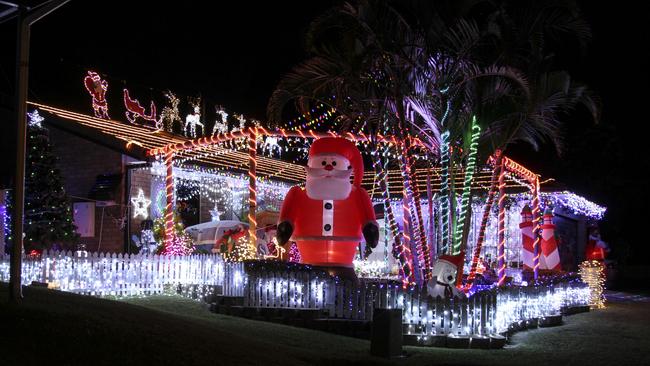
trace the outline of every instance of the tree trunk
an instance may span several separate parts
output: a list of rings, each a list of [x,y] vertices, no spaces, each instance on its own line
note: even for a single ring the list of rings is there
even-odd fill
[[[448,144],[449,132],[447,131],[441,134],[441,179],[440,202],[441,229],[441,251],[444,255],[448,249],[449,243],[450,209],[449,188],[449,146]]]
[[[493,204],[495,195],[497,190],[498,178],[501,168],[502,155],[500,151],[497,151],[497,156],[491,179],[491,183],[484,209],[475,249],[467,282],[465,288],[470,289],[476,274],[476,269],[480,255],[485,234],[485,232],[491,209]]]
[[[410,223],[414,229],[414,238],[409,238],[415,240],[416,248],[420,249],[423,253],[417,253],[419,258],[429,251],[426,242],[426,237],[422,231],[423,227],[419,190],[417,186],[417,181],[414,179],[415,175],[411,173],[411,163],[409,154],[411,153],[411,139],[406,126],[407,121],[403,98],[399,97],[395,99],[398,122],[398,126],[399,136],[404,145],[401,151],[402,171],[404,179],[404,193],[406,198],[412,198],[415,208],[415,214],[416,220],[413,220],[413,215],[409,216]],[[424,261],[425,275],[428,280],[431,276],[431,265],[430,261]],[[409,197],[409,192],[412,193],[412,197]]]
[[[462,285],[462,276],[464,265],[465,255],[467,248],[467,244],[469,231],[471,224],[472,209],[471,204],[472,199],[471,195],[468,202],[466,214],[471,219],[465,220],[462,230],[462,236],[460,248],[459,253],[462,256],[463,260],[459,266],[458,269],[457,283],[455,284],[458,286]]]
[[[505,271],[506,267],[505,254],[505,185],[505,168],[503,165],[503,161],[501,158],[500,171],[498,181],[498,190],[499,194],[498,207],[498,256],[497,260],[498,272],[498,286],[501,286],[505,280]]]
[[[475,116],[472,120],[470,145],[466,165],[463,183],[463,188],[461,196],[460,212],[455,226],[453,239],[454,247],[453,254],[457,254],[462,250],[461,247],[466,246],[466,232],[467,226],[465,220],[471,221],[471,214],[468,214],[471,204],[471,186],[473,179],[476,166],[476,157],[478,145],[478,139],[480,136],[480,128],[476,122]]]
[[[376,153],[373,162],[373,166],[378,177],[385,210],[385,217],[394,240],[392,248],[393,255],[399,261],[402,280],[404,285],[414,284],[415,283],[413,270],[409,259],[410,249],[406,248],[403,243],[403,233],[400,232],[392,208],[388,189],[387,172],[383,167],[380,155],[376,143],[374,149]]]
[[[423,219],[419,187],[417,181],[417,174],[413,162],[412,155],[411,155],[413,147],[411,142],[411,138],[408,135],[406,138],[405,155],[407,167],[407,171],[409,172],[409,179],[412,184],[413,199],[418,223],[415,227],[414,234],[418,236],[418,242],[420,245],[424,262],[424,274],[427,281],[432,278],[431,265],[431,252],[427,240],[425,228],[425,224]]]
[[[428,259],[433,260],[433,257],[437,256],[437,248],[435,238],[435,227],[434,223],[435,217],[434,218],[433,199],[433,194],[431,186],[431,171],[427,169],[427,192],[428,214],[429,218],[428,225],[428,243],[430,244],[431,254],[431,258]]]

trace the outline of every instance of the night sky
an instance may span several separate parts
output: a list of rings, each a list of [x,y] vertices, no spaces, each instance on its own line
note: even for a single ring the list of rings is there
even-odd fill
[[[198,2],[184,1],[161,7],[152,2],[149,6],[117,1],[99,3],[73,0],[32,27],[30,83],[30,100],[90,113],[90,100],[82,84],[85,70],[92,69],[105,75],[109,82],[109,101],[116,107],[110,116],[119,118],[122,112],[121,89],[126,85],[145,106],[152,97],[162,108],[162,91],[168,89],[184,96],[202,96],[208,106],[220,104],[233,111],[264,120],[267,100],[281,76],[306,57],[302,47],[304,33],[310,20],[339,1],[283,1],[275,2],[237,1],[226,5],[219,1],[216,9],[205,10]],[[646,53],[650,39],[644,12],[638,9],[602,5],[595,1],[582,1],[581,5],[588,21],[593,27],[593,41],[585,57],[566,60],[566,66],[576,78],[588,84],[603,99],[603,118],[598,126],[591,123],[585,111],[579,110],[567,117],[565,140],[568,147],[560,158],[549,147],[535,153],[529,146],[515,146],[507,153],[544,177],[552,177],[571,190],[609,208],[602,226],[604,239],[612,245],[617,256],[622,258],[631,246],[631,261],[640,263],[650,254],[645,233],[647,208],[650,203],[649,185],[643,176],[650,170],[650,160],[646,151],[649,128],[644,108],[648,104],[649,64]],[[0,25],[0,94],[4,105],[13,92],[15,59],[13,53],[15,38],[15,20]],[[12,134],[9,121],[3,121],[4,151],[12,143],[5,138]]]

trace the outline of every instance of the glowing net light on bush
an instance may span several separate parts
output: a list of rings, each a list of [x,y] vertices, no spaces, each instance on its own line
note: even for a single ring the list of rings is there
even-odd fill
[[[355,271],[359,277],[372,278],[377,278],[386,277],[388,270],[388,263],[383,260],[376,260],[372,261],[364,260],[354,260],[353,263]]]
[[[581,284],[574,284],[560,284],[552,286],[536,287],[519,287],[501,288],[497,293],[497,302],[495,322],[497,332],[507,331],[511,325],[524,322],[531,319],[557,315],[561,313],[563,307],[583,306],[589,303],[589,288]]]
[[[191,238],[186,235],[180,235],[172,234],[171,240],[165,247],[163,254],[168,255],[187,255],[191,254],[193,250]]]
[[[590,294],[589,305],[593,308],[601,309],[605,307],[605,300],[603,295],[605,279],[604,264],[599,261],[591,260],[593,261],[584,261],[579,266],[579,273],[582,280],[584,282],[589,286]]]
[[[247,260],[252,260],[257,259],[257,254],[254,248],[254,246],[250,245],[248,238],[241,236],[243,237],[238,238],[236,242],[231,251],[223,252],[223,257],[226,262],[241,262]]]

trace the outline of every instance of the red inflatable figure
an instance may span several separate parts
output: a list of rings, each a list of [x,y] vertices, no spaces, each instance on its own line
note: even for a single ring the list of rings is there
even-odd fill
[[[604,261],[606,257],[606,253],[610,251],[609,246],[601,239],[599,229],[595,226],[591,226],[589,232],[589,236],[585,251],[585,259],[588,260]]]
[[[359,243],[363,238],[372,249],[377,245],[379,233],[372,204],[368,194],[361,186],[363,174],[363,160],[354,143],[343,138],[328,137],[315,140],[310,149],[307,170],[306,188],[295,186],[288,192],[281,209],[277,234],[278,243],[283,246],[291,238],[296,242],[301,255],[301,263],[325,267],[352,268],[353,259]],[[351,173],[354,172],[354,183],[350,182]],[[343,269],[340,273],[350,273]]]

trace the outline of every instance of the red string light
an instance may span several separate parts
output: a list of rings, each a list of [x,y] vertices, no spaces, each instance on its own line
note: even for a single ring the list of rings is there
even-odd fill
[[[485,230],[489,219],[491,208],[492,207],[497,190],[498,180],[502,175],[500,173],[503,167],[503,163],[494,167],[492,174],[490,188],[484,210],[479,230],[479,234],[477,240],[477,242],[472,259],[470,270],[464,289],[465,292],[469,291],[475,279],[480,255],[485,236]],[[490,157],[489,161],[494,163],[497,159]],[[498,156],[502,153],[498,150],[495,155]]]
[[[172,249],[173,244],[174,246],[173,237],[174,224],[173,219],[173,195],[174,189],[173,166],[173,153],[167,153],[164,160],[166,168],[166,178],[165,182],[166,190],[166,200],[165,223],[165,233],[164,237],[165,247],[165,252]]]
[[[257,244],[257,239],[256,230],[257,226],[256,215],[257,194],[256,189],[257,143],[258,129],[257,127],[248,129],[249,156],[249,169],[248,173],[249,177],[249,212],[248,216],[249,222],[249,244],[255,248]]]
[[[533,264],[534,280],[537,281],[538,277],[538,272],[541,252],[540,247],[541,236],[540,233],[542,221],[542,217],[540,214],[540,210],[539,193],[540,189],[539,184],[539,180],[537,176],[533,184],[533,192],[532,209],[533,219],[535,223],[533,232],[534,238],[533,247],[534,251]]]
[[[415,171],[412,167],[413,161],[411,147],[411,138],[407,137],[404,145],[406,164],[406,168],[409,181],[414,183],[412,185],[413,199],[415,206],[418,223],[414,232],[414,235],[418,235],[417,240],[417,244],[419,249],[418,254],[423,262],[424,266],[424,277],[426,281],[430,280],[432,277],[431,256],[426,237],[426,233],[424,229],[424,224],[420,201],[420,194]]]
[[[102,80],[98,73],[88,70],[87,75],[84,79],[84,85],[89,94],[92,96],[92,104],[95,116],[99,118],[107,119],[109,118],[108,111],[108,105],[105,96],[108,87],[108,83],[106,80]]]
[[[503,285],[505,278],[505,271],[506,267],[505,260],[505,188],[505,170],[503,166],[505,158],[501,160],[502,166],[500,170],[498,181],[498,189],[499,193],[498,208],[498,255],[497,259],[498,271],[498,281],[497,285],[499,286]]]

